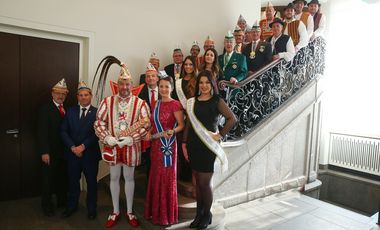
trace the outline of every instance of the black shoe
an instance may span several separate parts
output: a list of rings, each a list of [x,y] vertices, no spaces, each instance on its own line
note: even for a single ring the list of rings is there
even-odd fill
[[[97,215],[96,211],[89,211],[88,214],[88,219],[90,220],[94,220],[95,219]]]
[[[54,210],[53,208],[49,207],[44,207],[43,210],[43,214],[48,217],[54,216],[55,215]]]
[[[77,209],[67,208],[62,214],[62,218],[66,218],[71,216],[72,214],[76,212]]]
[[[212,223],[212,214],[211,213],[203,215],[199,224],[198,225],[198,229],[205,229],[209,226],[208,225]]]
[[[196,217],[194,219],[190,224],[189,228],[197,228],[201,220],[202,215],[199,213],[199,214],[197,213]]]

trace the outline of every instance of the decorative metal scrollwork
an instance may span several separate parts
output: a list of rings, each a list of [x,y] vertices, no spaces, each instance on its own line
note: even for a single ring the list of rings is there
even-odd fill
[[[228,92],[227,103],[238,119],[237,125],[228,133],[226,140],[237,140],[250,133],[259,122],[268,117],[280,107],[284,103],[301,89],[309,82],[315,79],[318,74],[323,75],[325,67],[325,48],[326,44],[324,38],[318,37],[312,41],[305,47],[298,51],[292,61],[288,62],[282,59],[271,63],[253,75],[249,76],[237,86],[226,84],[226,91]]]

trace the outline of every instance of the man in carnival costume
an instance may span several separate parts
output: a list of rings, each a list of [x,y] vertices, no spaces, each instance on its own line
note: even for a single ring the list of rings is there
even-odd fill
[[[116,58],[112,56],[106,56],[100,63],[96,72],[95,77],[101,65],[103,65],[101,71],[96,92],[98,96],[99,91],[103,91],[107,76],[108,70],[112,64],[117,64],[121,68],[118,80],[118,94],[104,98],[99,107],[96,120],[94,126],[96,134],[104,145],[102,157],[110,166],[110,185],[113,207],[113,213],[109,215],[106,225],[107,228],[114,226],[120,217],[119,201],[120,187],[120,177],[122,169],[125,181],[125,190],[127,206],[126,218],[132,227],[138,227],[139,223],[135,215],[132,214],[133,199],[134,193],[134,173],[135,167],[141,164],[141,141],[145,136],[150,125],[149,120],[150,113],[149,108],[145,101],[131,94],[132,84],[132,77],[127,67]]]

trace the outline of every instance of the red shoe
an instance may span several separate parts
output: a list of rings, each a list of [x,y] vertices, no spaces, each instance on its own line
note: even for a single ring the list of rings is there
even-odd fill
[[[106,228],[110,228],[114,226],[119,219],[120,218],[120,214],[117,214],[113,213],[111,214],[110,214],[107,221],[105,225]]]
[[[127,213],[126,216],[127,219],[129,224],[133,227],[136,228],[139,226],[139,223],[136,216],[131,213]]]

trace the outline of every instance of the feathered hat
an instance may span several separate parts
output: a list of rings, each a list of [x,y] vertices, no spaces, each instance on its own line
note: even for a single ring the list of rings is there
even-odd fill
[[[102,99],[103,99],[103,95],[109,69],[112,64],[117,64],[121,69],[118,77],[118,81],[124,80],[128,81],[132,81],[132,76],[127,67],[126,64],[122,63],[120,60],[113,56],[106,56],[106,57],[102,59],[97,68],[95,74],[94,79],[93,77],[92,88],[93,88],[99,69],[100,69],[100,72],[95,93],[96,98],[98,102]]]

